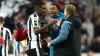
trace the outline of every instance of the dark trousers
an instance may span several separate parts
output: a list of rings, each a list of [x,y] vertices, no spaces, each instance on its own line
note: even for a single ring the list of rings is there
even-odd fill
[[[30,56],[37,56],[36,49],[30,49],[26,51],[27,55]]]
[[[30,56],[37,56],[37,52],[35,47],[34,49],[30,49],[26,51],[27,55]],[[44,56],[44,51],[43,53],[42,49],[39,49],[39,54],[40,56]]]

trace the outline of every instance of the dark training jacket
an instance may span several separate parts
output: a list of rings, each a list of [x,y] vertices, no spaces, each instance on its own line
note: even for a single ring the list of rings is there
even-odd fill
[[[71,22],[73,24],[69,24],[70,26],[70,30],[66,40],[62,43],[55,45],[54,46],[54,56],[80,56],[80,51],[81,41],[80,37],[81,39],[81,34],[80,30],[81,24],[80,18],[76,16],[71,16],[67,18],[67,21]]]

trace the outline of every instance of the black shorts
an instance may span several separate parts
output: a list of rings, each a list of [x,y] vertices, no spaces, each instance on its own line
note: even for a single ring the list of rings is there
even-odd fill
[[[37,56],[37,52],[35,47],[34,49],[30,49],[26,51],[27,55],[30,56]],[[42,49],[43,48],[39,49],[39,54],[40,56],[44,56],[44,51],[43,53]]]

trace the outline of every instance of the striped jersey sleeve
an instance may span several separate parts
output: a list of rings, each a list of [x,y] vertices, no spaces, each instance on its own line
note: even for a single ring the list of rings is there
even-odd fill
[[[11,40],[12,40],[11,31],[10,30],[6,28],[8,33],[8,39]]]

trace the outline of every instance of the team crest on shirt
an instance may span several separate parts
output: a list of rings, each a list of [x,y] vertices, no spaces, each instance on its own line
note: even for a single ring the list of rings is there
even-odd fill
[[[3,36],[0,36],[0,46],[3,46],[5,43],[5,39],[4,41]]]

